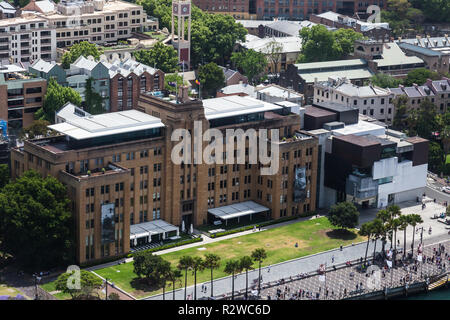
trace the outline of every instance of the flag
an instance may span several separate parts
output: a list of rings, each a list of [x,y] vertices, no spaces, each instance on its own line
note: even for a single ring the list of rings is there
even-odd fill
[[[200,85],[200,81],[197,79],[196,78],[195,83],[198,85]]]
[[[176,82],[168,82],[168,85],[174,87],[176,87]]]

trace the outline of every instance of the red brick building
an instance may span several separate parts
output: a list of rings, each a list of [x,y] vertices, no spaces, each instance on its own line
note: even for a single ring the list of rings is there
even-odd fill
[[[308,19],[311,14],[318,14],[328,11],[332,11],[352,16],[356,13],[365,13],[367,9],[370,5],[377,5],[382,8],[386,8],[387,0],[367,0],[363,1],[359,0],[194,0],[193,3],[203,10],[211,12],[229,14],[238,19],[271,19],[275,17],[279,17],[294,20],[301,20]]]

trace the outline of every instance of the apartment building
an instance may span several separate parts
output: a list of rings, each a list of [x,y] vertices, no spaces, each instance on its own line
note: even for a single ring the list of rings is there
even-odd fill
[[[26,75],[26,70],[15,65],[0,65],[0,119],[8,122],[8,135],[18,135],[19,131],[23,128],[31,125],[34,119],[34,113],[42,107],[47,85],[47,80],[38,77],[34,78]]]
[[[314,86],[314,102],[334,102],[353,107],[358,109],[360,114],[367,115],[387,124],[391,124],[395,114],[394,108],[390,102],[395,95],[387,89],[384,89],[370,84],[366,86],[359,86],[352,84],[347,78],[338,78],[330,77],[328,81],[320,82],[316,82]]]
[[[49,26],[49,22],[44,17],[39,17],[33,14],[22,14],[22,16],[9,19],[4,19],[0,20],[0,61],[3,63],[9,63],[11,64],[22,63],[26,65],[40,58],[47,60],[54,60],[56,57],[56,31]]]
[[[293,215],[298,215],[315,210],[317,139],[299,131],[299,116],[291,113],[283,107],[246,97],[227,97],[193,101],[187,97],[187,91],[182,87],[178,102],[144,93],[140,95],[139,106],[146,113],[130,110],[99,115],[87,116],[78,112],[60,113],[62,122],[49,127],[61,134],[50,138],[27,140],[23,146],[12,151],[11,159],[13,179],[19,176],[27,169],[36,169],[44,175],[51,174],[67,185],[69,195],[73,202],[73,211],[76,223],[77,245],[77,259],[79,263],[89,262],[123,254],[149,242],[162,241],[169,237],[176,237],[181,227],[187,228],[213,222],[226,224],[233,220],[277,218]],[[202,135],[209,127],[224,131],[228,129],[280,129],[281,141],[273,141],[279,148],[278,162],[280,167],[274,175],[260,175],[260,164],[251,164],[247,154],[252,146],[247,140],[244,148],[233,148],[236,154],[245,154],[245,164],[204,163],[172,162],[172,150],[179,142],[171,140],[172,132],[182,128],[187,129],[195,135]],[[214,157],[222,156],[217,152]]]
[[[1,1],[0,4],[0,19],[4,19],[16,17],[17,11],[9,2],[5,1]]]
[[[235,18],[240,19],[250,19],[271,20],[275,17],[294,20],[302,20],[307,19],[313,14],[318,14],[328,11],[332,11],[352,16],[356,13],[363,15],[367,15],[367,8],[371,5],[377,5],[381,8],[386,9],[387,1],[381,0],[368,0],[364,1],[354,0],[330,0],[328,1],[314,0],[239,0],[235,1],[195,0],[193,3],[201,9],[206,11],[231,15]]]
[[[450,110],[450,79],[445,77],[440,80],[434,80],[428,79],[424,85],[419,85],[415,84],[409,88],[401,85],[397,88],[389,88],[390,92],[394,93],[394,97],[403,96],[407,98],[407,107],[411,109],[417,109],[424,100],[427,99],[437,106],[437,112],[444,113]],[[393,98],[390,102],[390,106],[393,106],[394,101]]]

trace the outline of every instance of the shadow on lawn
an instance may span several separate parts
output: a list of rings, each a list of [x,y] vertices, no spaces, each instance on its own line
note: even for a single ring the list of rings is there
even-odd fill
[[[344,240],[353,240],[357,238],[357,234],[351,231],[344,229],[335,229],[333,230],[327,231],[326,234],[329,238],[333,239]]]
[[[136,277],[131,280],[130,284],[133,289],[144,292],[151,292],[156,291],[162,289],[162,286],[160,286],[150,285],[147,280],[139,278],[140,277]]]

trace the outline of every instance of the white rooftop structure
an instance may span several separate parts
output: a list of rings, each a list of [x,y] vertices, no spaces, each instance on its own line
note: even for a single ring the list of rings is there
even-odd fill
[[[165,221],[161,220],[154,220],[152,221],[130,225],[130,240],[139,238],[144,237],[160,234],[164,234],[168,232],[179,231],[179,228]]]
[[[248,96],[255,97],[255,87],[251,85],[243,83],[239,83],[241,84],[236,84],[227,86],[221,89],[221,92],[225,94],[229,94],[244,93],[248,95]]]
[[[243,97],[234,95],[230,96],[208,99],[203,100],[203,104],[205,115],[205,117],[209,120],[230,117],[254,113],[270,111],[282,109],[282,107],[276,105],[271,103],[266,102],[249,97]]]
[[[258,85],[257,89],[258,93],[265,94],[270,96],[277,97],[284,99],[304,98],[303,97],[303,95],[297,93],[293,90],[292,89],[284,88],[280,86],[271,84],[273,85],[271,85],[260,87]]]
[[[50,125],[49,128],[66,135],[74,139],[79,140],[87,139],[116,134],[120,134],[149,129],[164,127],[164,125],[160,119],[136,110],[128,110],[126,111],[116,112],[83,117],[79,118],[66,119],[66,122]]]
[[[385,134],[386,129],[383,126],[373,123],[366,121],[360,119],[356,124],[347,125],[343,128],[332,130],[334,136],[339,136],[348,135],[352,134],[358,136],[368,134],[376,136],[386,135]]]
[[[29,66],[31,67],[42,72],[47,73],[55,66],[55,63],[53,62],[48,62],[41,59],[37,59],[32,65]]]
[[[110,78],[113,78],[116,74],[120,74],[125,77],[132,73],[133,73],[139,76],[143,73],[147,71],[149,73],[153,75],[158,70],[154,68],[141,63],[136,61],[132,58],[128,58],[123,60],[117,58],[112,60],[113,61],[108,61],[104,58],[100,60],[109,70]]]
[[[17,65],[11,64],[1,64],[0,67],[0,74],[5,73],[23,72],[24,72],[27,70]]]
[[[91,71],[96,67],[98,63],[102,63],[100,62],[96,62],[92,56],[90,56],[87,58],[83,57],[85,56],[81,56],[69,66],[81,69],[85,69]]]
[[[270,53],[268,45],[274,41],[282,45],[281,53],[285,53],[298,52],[300,51],[302,46],[302,42],[301,38],[297,36],[281,37],[271,37],[261,38],[251,35],[247,34],[245,42],[241,43],[242,46],[248,49],[252,49],[259,52],[266,54]]]
[[[55,123],[60,123],[89,116],[92,116],[89,113],[69,102],[67,102],[60,110],[55,113]]]
[[[237,203],[225,206],[209,209],[208,208],[208,212],[220,219],[225,220],[258,213],[265,212],[269,210],[269,208],[263,206],[253,201],[245,201],[247,202]]]
[[[382,23],[372,23],[366,22],[359,20],[330,11],[316,15],[319,17],[339,23],[346,24],[344,25],[355,27],[356,25],[357,24],[361,26],[361,31],[365,32],[374,29],[379,29],[381,28],[390,30],[389,29],[389,23],[384,22]]]
[[[318,83],[324,88],[332,88],[336,92],[338,92],[346,96],[357,97],[363,98],[364,97],[368,97],[385,96],[390,95],[390,90],[370,85],[366,86],[358,86],[352,83],[346,78],[342,78],[331,77],[326,81]]]
[[[15,14],[16,10],[11,4],[5,1],[1,1],[0,4],[0,12],[3,12],[5,14]]]
[[[373,61],[377,62],[378,67],[382,67],[389,66],[398,65],[417,64],[424,63],[424,61],[418,57],[414,56],[407,56],[400,48],[397,43],[393,42],[383,44],[383,48],[382,59],[374,59]]]

